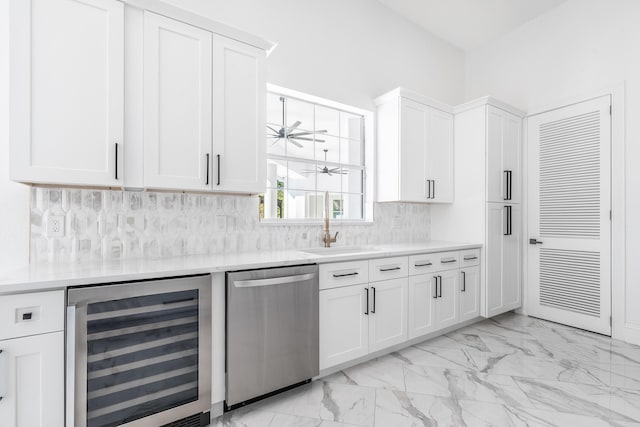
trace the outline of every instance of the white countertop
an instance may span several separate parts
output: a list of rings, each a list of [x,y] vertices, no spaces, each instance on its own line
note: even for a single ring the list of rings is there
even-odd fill
[[[337,252],[320,255],[304,252],[304,250],[264,251],[211,255],[189,256],[150,260],[142,259],[106,262],[50,264],[29,266],[4,275],[0,276],[0,294],[4,294],[47,290],[62,289],[71,286],[119,282],[177,276],[251,269],[312,263],[323,263],[437,252],[462,250],[481,247],[481,244],[438,241],[431,241],[423,244],[402,244],[367,246],[364,250],[353,253]],[[339,252],[342,248],[336,246]]]

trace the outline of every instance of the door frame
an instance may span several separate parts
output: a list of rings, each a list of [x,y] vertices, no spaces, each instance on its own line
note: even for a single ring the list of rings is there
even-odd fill
[[[640,327],[626,324],[625,302],[626,288],[626,146],[626,82],[622,80],[619,84],[536,108],[524,118],[527,119],[532,116],[604,96],[611,96],[612,113],[611,118],[611,170],[618,172],[611,175],[611,207],[612,211],[611,230],[611,288],[612,338],[634,343],[640,345]],[[522,151],[522,230],[523,234],[522,245],[522,265],[523,301],[521,313],[528,314],[529,294],[528,273],[528,252],[529,248],[528,239],[529,234],[528,225],[528,150],[525,149],[528,143],[528,119],[524,120],[522,128],[522,138],[524,145]]]

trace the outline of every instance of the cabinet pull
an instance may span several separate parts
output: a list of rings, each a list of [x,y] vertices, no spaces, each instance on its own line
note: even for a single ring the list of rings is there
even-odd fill
[[[371,312],[373,314],[377,313],[376,312],[376,289],[375,287],[371,287],[371,288],[373,292],[373,306]]]
[[[427,179],[426,182],[426,198],[429,199],[431,198],[431,189],[430,180]]]
[[[22,314],[22,320],[32,320],[33,316],[33,313],[31,312],[26,312]]]
[[[512,171],[508,171],[508,177],[509,181],[508,190],[508,200],[512,200]]]
[[[419,264],[415,263],[414,266],[417,267],[423,267],[430,266],[433,264],[430,262],[426,262],[428,263]]]
[[[432,194],[432,195],[431,199],[435,199],[436,197],[435,184],[435,180],[432,180],[433,187]]]
[[[0,349],[0,401],[3,399],[6,392],[6,384],[2,381],[5,381],[7,377],[5,358],[6,356],[2,349]]]
[[[366,296],[366,304],[365,315],[369,315],[369,289],[367,288],[365,288]]]
[[[439,291],[438,292],[438,298],[441,298],[442,296],[442,276],[438,276]]]
[[[466,292],[466,275],[465,271],[461,271],[462,277],[462,292]]]
[[[358,272],[350,272],[352,273],[334,274],[333,273],[333,277],[336,278],[346,277],[351,276],[355,276],[359,274]]]
[[[509,172],[506,170],[503,171],[504,179],[504,191],[503,200],[509,200],[508,194],[509,192],[508,188],[509,186]]]
[[[385,272],[399,270],[402,268],[398,266],[394,267],[388,268],[380,268],[379,271],[381,272]]]
[[[219,186],[221,182],[221,169],[220,171],[221,165],[221,156],[219,153],[217,156],[217,185]]]
[[[438,298],[437,293],[438,280],[437,276],[433,276],[434,281],[433,294],[433,298],[436,299]]]
[[[455,259],[451,259],[447,260],[441,260],[441,264],[454,263],[458,260]]]
[[[468,261],[478,259],[478,257],[476,256],[472,256],[468,257],[464,257],[463,259],[464,261]]]
[[[206,155],[206,180],[205,185],[209,185],[209,178],[210,160],[210,155],[208,152]]]
[[[506,220],[506,231],[507,232],[503,233],[506,237],[512,235],[512,207],[510,206],[503,206],[506,210],[505,218]]]
[[[118,174],[118,156],[119,152],[118,148],[118,144],[116,141],[115,146],[115,180],[117,180],[119,179]]]

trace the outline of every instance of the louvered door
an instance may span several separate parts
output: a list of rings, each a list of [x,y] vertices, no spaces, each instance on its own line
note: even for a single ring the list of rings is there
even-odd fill
[[[529,171],[528,194],[528,227],[530,243],[528,249],[529,313],[534,316],[596,332],[610,335],[611,297],[610,252],[610,173],[610,97],[606,96],[530,117],[528,121],[528,161]]]

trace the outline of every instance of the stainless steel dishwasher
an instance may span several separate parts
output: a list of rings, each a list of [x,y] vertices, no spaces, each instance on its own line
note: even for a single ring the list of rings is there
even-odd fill
[[[319,294],[317,265],[298,266],[227,273],[226,340],[226,368],[227,372],[226,393],[226,409],[231,410],[272,394],[307,382],[319,373],[319,321],[318,306]]]

